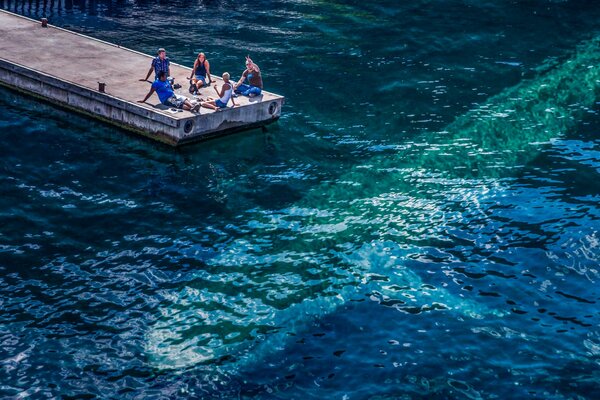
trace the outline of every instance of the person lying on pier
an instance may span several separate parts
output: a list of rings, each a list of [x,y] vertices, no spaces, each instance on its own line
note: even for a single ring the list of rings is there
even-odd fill
[[[138,102],[143,103],[155,92],[156,92],[162,104],[167,106],[190,111],[198,111],[200,104],[193,105],[185,96],[175,94],[171,85],[167,78],[167,74],[164,70],[159,73],[159,78],[153,82],[150,90],[143,100],[138,100]]]
[[[233,96],[233,86],[230,80],[230,74],[225,71],[222,76],[224,82],[220,93],[218,89],[216,83],[214,88],[220,98],[215,100],[211,100],[201,103],[201,107],[209,108],[218,111],[227,107],[229,100],[231,100],[234,108],[236,105]]]
[[[153,70],[155,73],[155,80],[158,80],[160,72],[165,72],[167,75],[167,77],[171,76],[170,71],[170,61],[168,57],[166,57],[166,50],[163,48],[159,48],[156,57],[152,61],[150,68],[148,71],[147,75],[144,79],[140,79],[140,81],[147,81]]]
[[[191,79],[190,93],[194,94],[198,94],[198,90],[212,83],[210,72],[210,65],[204,53],[200,52],[195,60],[192,72],[188,79]],[[206,82],[208,77],[208,83]]]
[[[241,79],[234,85],[235,93],[241,94],[245,96],[252,97],[260,95],[262,91],[263,85],[260,69],[250,58],[249,56],[246,56],[246,69],[243,73]],[[243,83],[246,78],[249,84]]]

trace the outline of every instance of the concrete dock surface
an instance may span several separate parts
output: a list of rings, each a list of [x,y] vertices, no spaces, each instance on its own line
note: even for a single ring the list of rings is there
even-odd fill
[[[43,27],[41,23],[0,9],[0,84],[35,96],[166,143],[177,145],[246,129],[263,126],[275,121],[279,118],[284,100],[282,96],[265,91],[260,96],[253,98],[238,96],[235,100],[237,107],[231,107],[217,112],[202,107],[199,114],[186,111],[177,112],[160,104],[156,93],[149,98],[147,103],[138,103],[149,91],[151,83],[138,81],[148,73],[153,56],[148,55],[50,25]],[[193,99],[188,91],[191,69],[171,62],[171,74],[182,87],[174,92]],[[223,82],[219,75],[212,73],[213,85],[200,90],[198,98],[218,97],[212,86],[216,83],[219,89]],[[99,91],[99,81],[106,84],[105,94]]]

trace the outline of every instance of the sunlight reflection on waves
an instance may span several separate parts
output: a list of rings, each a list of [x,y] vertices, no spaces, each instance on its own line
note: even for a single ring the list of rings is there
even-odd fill
[[[399,308],[410,313],[451,309],[480,319],[483,314],[502,315],[501,312],[451,294],[445,287],[449,284],[443,281],[440,287],[423,282],[421,276],[404,265],[410,261],[405,249],[434,244],[440,248],[453,242],[447,235],[449,225],[463,225],[467,231],[475,219],[478,225],[485,226],[488,218],[481,205],[490,194],[489,186],[496,186],[493,195],[500,200],[506,189],[499,178],[528,163],[542,147],[530,143],[544,143],[575,125],[568,117],[580,115],[597,100],[593,91],[598,75],[598,69],[588,68],[577,84],[571,80],[572,72],[596,61],[599,38],[582,45],[568,63],[529,82],[524,82],[490,99],[488,104],[480,105],[459,118],[440,134],[441,143],[436,142],[387,157],[382,155],[373,157],[366,168],[353,168],[339,179],[346,184],[330,183],[310,192],[302,202],[329,210],[335,215],[323,222],[314,218],[294,227],[295,240],[276,240],[281,226],[269,227],[264,221],[248,238],[239,239],[228,245],[226,254],[208,261],[215,266],[246,267],[246,253],[253,253],[258,265],[262,263],[260,256],[266,251],[270,257],[284,249],[302,250],[328,259],[316,272],[321,279],[320,294],[301,284],[293,293],[300,294],[300,298],[288,298],[285,306],[265,320],[264,325],[292,330],[297,324],[307,324],[305,315],[317,316],[334,311],[355,287],[364,283],[365,274],[376,273],[391,285],[414,301],[415,289],[422,289],[426,299],[420,306],[408,308],[397,302]],[[155,330],[164,330],[169,321],[162,321],[148,333],[150,357],[158,366],[170,368],[174,365],[184,366],[196,359],[205,360],[208,352],[212,358],[216,343],[222,355],[233,350],[219,339],[194,347],[195,338],[187,332],[176,335],[161,343],[161,335],[154,335]],[[461,266],[453,268],[454,272],[473,277],[492,275],[508,279],[516,278],[515,274],[504,274],[490,269],[483,273],[474,273]],[[389,235],[391,222],[397,225],[396,231],[409,233],[401,245],[381,238]],[[287,257],[279,260],[280,264],[261,265],[261,270],[276,276],[280,269],[290,268]],[[291,274],[301,274],[303,264],[317,265],[304,254],[300,265],[292,263]],[[216,328],[206,323],[194,329],[214,331],[236,319],[230,314],[231,320],[220,320]],[[343,277],[342,282],[328,280],[332,270]],[[475,151],[458,139],[470,139],[476,146]],[[245,358],[258,359],[262,354],[258,351]],[[190,353],[180,357],[182,343]],[[256,289],[262,296],[256,300],[264,304],[265,298],[261,289]],[[277,283],[293,286],[284,279],[276,279]],[[437,156],[442,147],[449,157]],[[456,170],[456,166],[468,168],[465,173]],[[386,286],[377,285],[376,291],[382,291]],[[543,95],[550,90],[556,97]],[[464,209],[470,218],[462,218]],[[389,193],[402,193],[399,198]],[[581,102],[572,102],[577,95]],[[248,346],[252,336],[244,344]]]
[[[584,398],[597,393],[598,336],[598,140],[597,107],[578,100],[556,121],[569,120],[574,124],[554,124],[555,104],[542,105],[516,129],[492,135],[525,141],[484,142],[473,132],[454,138],[448,124],[461,114],[481,124],[511,120],[515,106],[488,107],[485,101],[510,86],[560,67],[563,55],[598,30],[598,8],[586,1],[515,2],[447,1],[399,2],[272,1],[251,3],[227,1],[101,1],[73,3],[73,10],[41,9],[60,2],[18,2],[19,12],[151,54],[160,46],[166,47],[172,60],[190,66],[198,50],[207,52],[215,73],[240,73],[247,50],[264,70],[267,89],[286,95],[285,115],[267,132],[249,132],[173,152],[1,88],[0,226],[0,361],[3,389],[11,397],[287,398],[395,397],[400,393],[411,397]],[[482,310],[483,319],[466,318],[474,304],[506,314],[502,320]],[[164,368],[202,364],[197,368],[163,371],[157,369],[178,356],[185,358]],[[570,72],[566,85],[590,73],[586,66]],[[148,351],[148,330],[156,327],[157,350]],[[538,128],[540,119],[552,122],[549,133]],[[152,354],[166,356],[154,364]],[[245,363],[253,368],[235,373]],[[505,380],[511,385],[488,384]]]
[[[482,197],[482,193],[464,189],[464,182],[459,181],[463,190],[450,190],[444,198],[433,200],[402,195],[399,199],[393,193],[354,201],[352,215],[341,209],[330,208],[324,211],[296,208],[269,213],[262,212],[259,219],[250,220],[249,226],[257,237],[254,241],[238,240],[227,246],[227,250],[208,260],[209,265],[220,268],[215,274],[199,273],[178,294],[165,294],[163,318],[149,334],[147,351],[160,368],[184,367],[224,355],[241,345],[247,347],[257,340],[259,344],[266,333],[272,341],[276,333],[285,338],[286,333],[306,324],[315,316],[329,312],[356,294],[355,285],[370,287],[378,293],[372,300],[388,304],[399,295],[402,301],[393,300],[399,310],[411,313],[452,309],[473,317],[489,313],[486,307],[447,295],[444,289],[425,283],[419,275],[401,266],[407,254],[419,253],[419,249],[379,240],[364,244],[352,242],[354,237],[362,238],[366,234],[385,237],[395,236],[388,226],[393,223],[396,230],[405,234],[409,243],[413,236],[419,243],[429,238],[444,241],[445,227],[461,215],[457,212],[444,212],[443,208],[456,203],[464,205]],[[233,353],[247,361],[259,356],[237,351]],[[381,285],[375,283],[381,279],[390,283]],[[367,219],[354,214],[374,215]],[[326,251],[310,250],[321,247],[320,242]],[[347,229],[349,234],[344,243],[343,237]],[[331,219],[343,221],[331,224]]]

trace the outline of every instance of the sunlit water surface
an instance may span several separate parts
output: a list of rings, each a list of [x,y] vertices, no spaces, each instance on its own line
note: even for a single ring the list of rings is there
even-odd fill
[[[550,113],[565,112],[566,123],[544,117],[543,123],[514,124],[500,136],[485,136],[485,126],[495,126],[520,111],[495,109],[510,102],[512,87],[522,96],[532,84],[543,95],[539,78],[560,70],[580,45],[599,36],[600,8],[590,1],[490,2],[474,1],[254,1],[190,1],[0,2],[2,8],[36,18],[47,15],[52,23],[148,53],[163,45],[174,61],[190,65],[198,51],[206,51],[214,72],[240,73],[247,52],[263,68],[266,89],[287,96],[282,119],[266,131],[252,131],[176,150],[128,135],[119,130],[0,89],[0,395],[9,397],[166,398],[542,398],[547,399],[600,398],[600,208],[600,94],[573,93],[577,101],[549,96]],[[594,76],[582,67],[572,79]]]

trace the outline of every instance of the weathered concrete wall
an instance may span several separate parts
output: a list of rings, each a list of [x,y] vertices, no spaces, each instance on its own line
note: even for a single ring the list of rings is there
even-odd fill
[[[181,122],[133,105],[113,97],[65,82],[33,70],[0,59],[0,83],[17,90],[102,120],[166,143],[176,145],[183,135],[183,129],[179,126]]]

